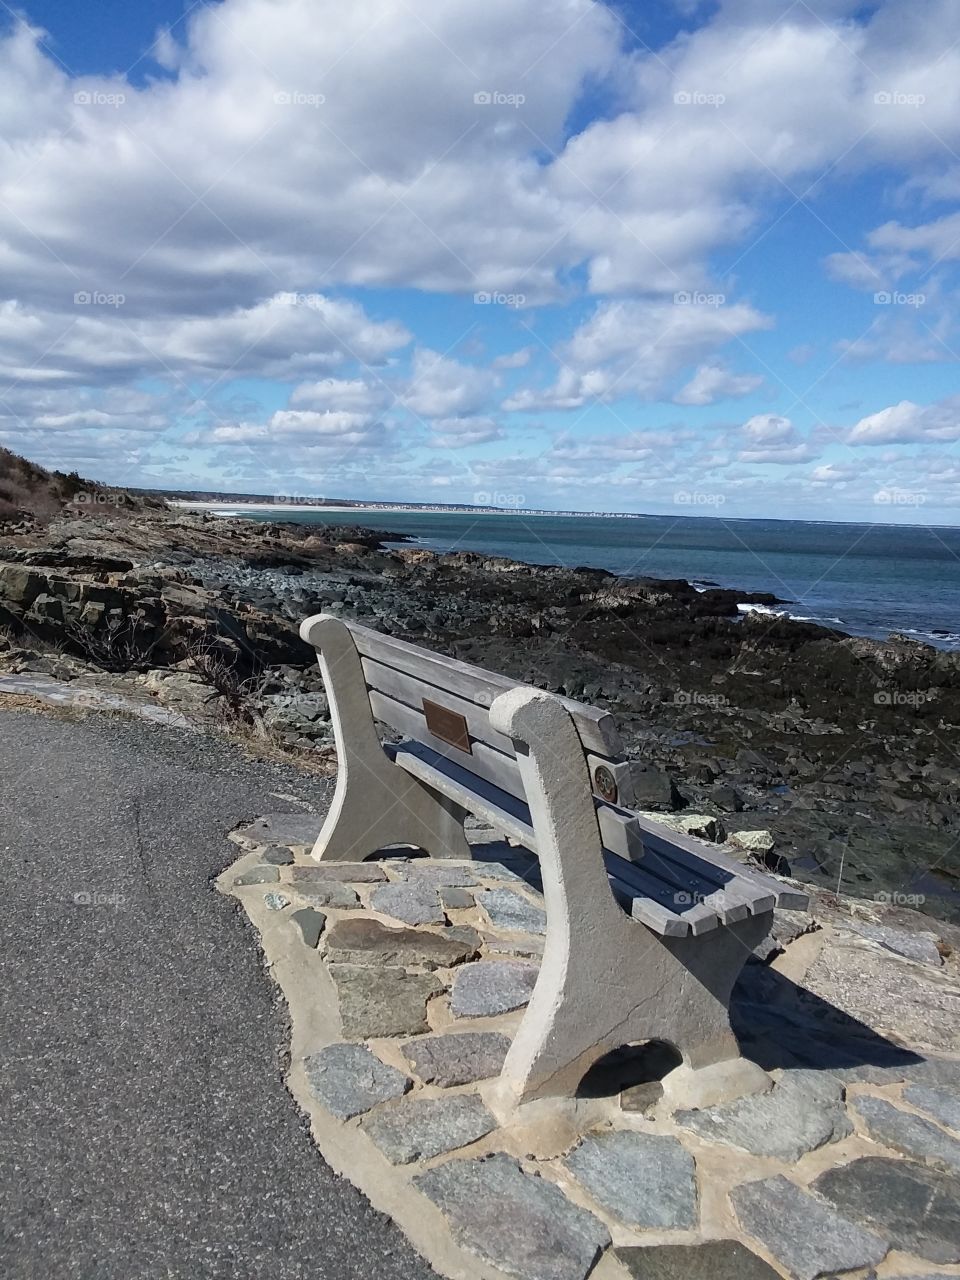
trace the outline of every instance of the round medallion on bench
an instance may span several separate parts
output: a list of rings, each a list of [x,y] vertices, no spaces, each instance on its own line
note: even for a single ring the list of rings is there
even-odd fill
[[[595,790],[603,799],[611,803],[616,803],[618,794],[616,782],[613,774],[607,767],[601,765],[596,768],[593,775]]]

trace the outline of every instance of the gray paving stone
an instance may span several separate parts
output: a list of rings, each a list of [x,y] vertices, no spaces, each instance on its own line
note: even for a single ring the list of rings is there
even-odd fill
[[[661,1245],[615,1248],[614,1253],[635,1280],[780,1280],[780,1274],[740,1242],[731,1240],[715,1240],[689,1245]]]
[[[455,1239],[468,1250],[520,1280],[584,1280],[611,1239],[605,1226],[593,1215],[570,1202],[556,1184],[523,1171],[518,1161],[502,1153],[479,1160],[453,1160],[416,1177],[413,1182],[445,1213]]]
[[[325,882],[296,882],[288,887],[294,894],[298,902],[314,907],[326,907],[347,910],[359,908],[360,902],[356,891],[348,885],[337,881]]]
[[[931,932],[913,932],[865,922],[854,921],[844,924],[846,928],[900,956],[938,968],[943,965],[943,959],[937,946],[937,935]]]
[[[328,971],[336,984],[344,1039],[356,1040],[385,1036],[413,1035],[430,1029],[425,1014],[428,999],[442,991],[444,986],[432,974],[410,975],[403,968],[329,965]]]
[[[415,965],[427,968],[451,967],[476,956],[478,947],[449,936],[450,930],[439,933],[421,929],[391,927],[370,916],[337,921],[329,931],[326,940],[326,955],[329,962],[364,965],[405,967]]]
[[[383,885],[372,892],[369,902],[372,909],[412,925],[441,924],[446,922],[436,886],[417,877],[402,883]]]
[[[539,936],[527,935],[521,938],[507,939],[488,934],[485,938],[486,951],[492,956],[499,955],[506,955],[526,958],[541,959],[544,953],[544,938]]]
[[[537,965],[502,961],[480,961],[458,968],[454,977],[450,1009],[456,1017],[495,1016],[523,1006],[529,1002],[539,971]]]
[[[947,1087],[960,1090],[960,1060],[928,1056],[919,1058],[916,1062],[906,1061],[888,1064],[858,1063],[842,1067],[830,1067],[831,1074],[849,1083],[862,1083],[883,1085],[907,1082]]]
[[[282,845],[293,846],[314,845],[324,821],[320,816],[309,814],[271,814],[259,818],[249,825],[238,830],[235,834],[246,843],[257,843],[271,846]]]
[[[544,910],[513,890],[505,888],[481,890],[476,895],[476,901],[486,913],[493,927],[516,932],[524,932],[543,935],[546,931],[546,914]]]
[[[931,1116],[941,1124],[960,1131],[960,1096],[954,1091],[930,1086],[918,1085],[910,1085],[904,1091],[904,1097],[907,1102]]]
[[[310,948],[316,948],[326,923],[326,917],[323,913],[310,908],[302,908],[292,913],[290,919],[295,925],[299,931],[303,942]]]
[[[259,885],[278,882],[279,878],[279,869],[274,866],[256,866],[234,878],[233,885],[237,887]]]
[[[816,1280],[818,1276],[876,1265],[885,1257],[889,1247],[885,1239],[840,1215],[830,1206],[806,1193],[782,1176],[740,1185],[731,1191],[731,1201],[742,1228],[760,1243],[795,1280]]]
[[[409,1041],[401,1047],[415,1074],[425,1083],[447,1088],[499,1076],[511,1041],[499,1032],[483,1031],[445,1034]]]
[[[412,1087],[412,1080],[394,1068],[382,1062],[365,1046],[335,1043],[304,1059],[307,1082],[312,1093],[329,1112],[344,1121],[367,1111],[377,1104],[400,1097]]]
[[[695,1166],[693,1159],[676,1138],[628,1131],[613,1131],[586,1136],[564,1161],[569,1171],[603,1209],[631,1227],[683,1229],[696,1227],[698,1217]]]
[[[484,940],[479,931],[471,926],[459,924],[447,927],[444,931],[444,936],[468,944],[474,949],[479,950]]]
[[[822,1173],[812,1185],[812,1190],[827,1200],[843,1215],[882,1234],[890,1240],[892,1247],[916,1254],[934,1263],[952,1263],[960,1260],[960,1180],[923,1165],[882,1157],[865,1157]]]
[[[303,885],[336,881],[347,883],[377,883],[385,881],[387,877],[381,866],[374,862],[338,862],[333,861],[307,865],[298,865],[290,868],[286,877],[293,882]]]
[[[293,864],[295,860],[294,855],[291,849],[286,846],[271,846],[265,849],[260,853],[260,857],[263,863],[270,865],[281,866],[285,866]]]
[[[793,1163],[806,1153],[847,1136],[853,1131],[843,1106],[843,1084],[818,1072],[797,1070],[786,1073],[770,1092],[746,1097],[703,1110],[677,1112],[676,1123],[708,1140],[724,1143],[761,1156],[766,1156]]]
[[[515,864],[509,865],[503,862],[486,862],[476,861],[477,874],[484,880],[493,880],[511,883],[523,881],[530,865],[535,865],[535,858],[529,865],[526,861],[519,861]]]
[[[442,906],[448,910],[459,910],[472,908],[474,904],[474,896],[466,889],[455,887],[439,886],[439,895]]]
[[[290,898],[284,894],[279,892],[269,892],[264,895],[264,904],[267,909],[273,911],[280,911],[290,905]]]
[[[934,1123],[897,1107],[885,1099],[868,1095],[862,1095],[851,1100],[850,1106],[863,1123],[869,1136],[878,1143],[952,1173],[960,1173],[960,1140],[950,1136]]]
[[[380,1110],[364,1120],[362,1126],[392,1164],[407,1164],[417,1160],[428,1160],[438,1155],[458,1149],[478,1140],[494,1130],[498,1124],[477,1096],[468,1094],[442,1098],[415,1098],[402,1100],[392,1107]]]
[[[461,863],[427,859],[417,859],[391,866],[407,883],[421,881],[437,887],[469,887],[476,886],[478,882],[476,874],[472,867]]]

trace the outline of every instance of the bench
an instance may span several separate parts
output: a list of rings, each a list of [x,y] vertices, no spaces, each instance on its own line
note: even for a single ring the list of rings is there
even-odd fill
[[[334,798],[313,852],[315,860],[361,860],[390,845],[412,845],[437,858],[471,858],[463,821],[472,814],[538,856],[547,918],[544,957],[534,992],[505,1062],[501,1082],[518,1103],[545,1096],[572,1096],[589,1067],[606,1052],[637,1041],[662,1040],[678,1050],[683,1063],[664,1080],[668,1100],[695,1105],[769,1088],[770,1080],[758,1065],[742,1058],[729,1021],[729,994],[748,956],[769,931],[774,907],[804,908],[807,896],[773,878],[748,870],[734,858],[634,812],[630,769],[612,715],[322,613],[303,622],[301,636],[318,651],[340,761]],[[378,721],[403,736],[399,744],[383,744],[376,726]]]

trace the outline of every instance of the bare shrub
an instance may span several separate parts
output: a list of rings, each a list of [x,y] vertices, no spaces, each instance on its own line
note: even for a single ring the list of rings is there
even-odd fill
[[[131,670],[145,671],[151,666],[155,645],[154,630],[135,616],[111,617],[96,627],[69,620],[64,623],[63,629],[68,646],[85,660],[107,672],[121,674]]]
[[[189,662],[193,670],[220,695],[224,719],[233,728],[252,728],[259,737],[268,737],[268,732],[262,717],[256,709],[255,703],[267,677],[262,664],[258,663],[254,672],[247,676],[242,676],[238,665],[216,641],[207,635],[193,641],[189,648]]]

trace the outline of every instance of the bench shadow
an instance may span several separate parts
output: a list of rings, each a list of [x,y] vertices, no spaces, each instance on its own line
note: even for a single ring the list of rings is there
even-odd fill
[[[869,1067],[893,1068],[913,1066],[925,1060],[921,1055],[905,1048],[758,960],[749,960],[741,974],[731,996],[731,1023],[743,1054],[768,1071],[783,1068],[805,1068],[827,1072]],[[591,1068],[577,1092],[582,1096],[609,1096],[624,1088],[661,1078],[678,1063],[676,1050],[657,1041],[645,1045],[625,1046],[607,1055]],[[474,863],[503,865],[531,887],[543,892],[538,859],[527,850],[501,839],[477,843],[475,832],[470,834]]]
[[[896,1043],[782,974],[755,960],[747,963],[733,991],[730,1005],[731,1023],[744,1055],[765,1069],[799,1067],[828,1072],[863,1067],[908,1067],[924,1061],[922,1056]]]

